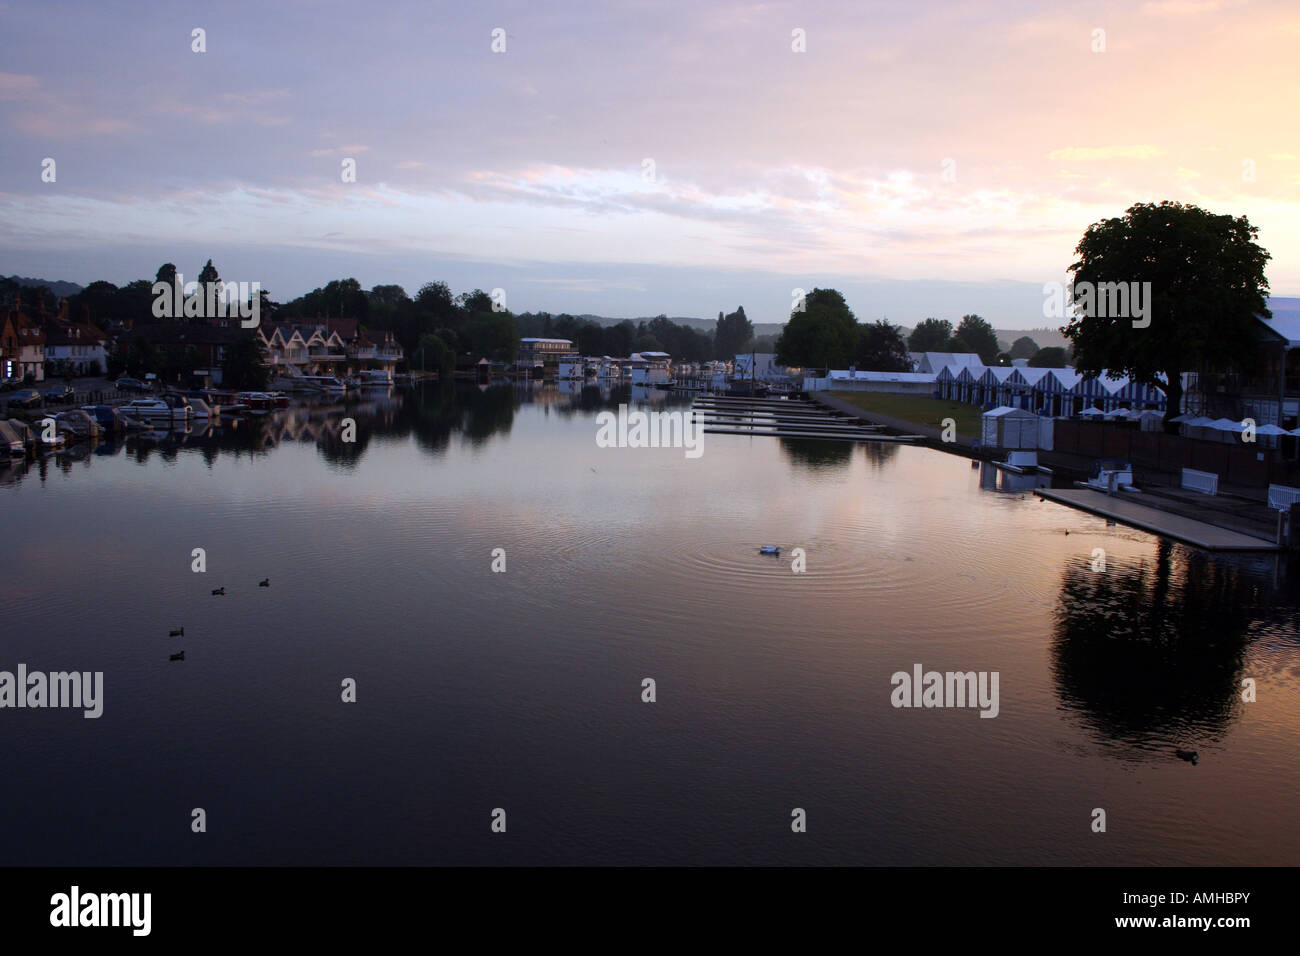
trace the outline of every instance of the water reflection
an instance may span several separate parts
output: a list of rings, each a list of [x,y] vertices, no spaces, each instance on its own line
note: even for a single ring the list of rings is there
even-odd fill
[[[1093,571],[1090,558],[1071,565],[1064,570],[1056,616],[1052,670],[1061,703],[1107,739],[1150,751],[1221,738],[1238,712],[1243,664],[1257,610],[1266,600],[1267,579],[1229,560],[1216,559],[1160,540],[1154,563],[1109,564],[1105,571]]]
[[[1019,474],[1000,468],[987,461],[979,463],[979,479],[980,487],[985,490],[1019,494],[1038,488],[1051,488],[1051,477],[1042,473]]]
[[[844,441],[797,439],[778,436],[777,440],[782,451],[792,464],[811,470],[822,470],[843,467],[850,463],[854,449],[854,443]]]

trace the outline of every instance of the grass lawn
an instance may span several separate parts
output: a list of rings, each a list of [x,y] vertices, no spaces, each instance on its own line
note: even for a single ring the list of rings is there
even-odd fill
[[[874,411],[916,424],[939,428],[943,428],[942,419],[951,417],[955,420],[957,433],[978,438],[981,430],[981,410],[978,406],[951,401],[918,396],[852,391],[831,391],[830,395],[866,411]]]

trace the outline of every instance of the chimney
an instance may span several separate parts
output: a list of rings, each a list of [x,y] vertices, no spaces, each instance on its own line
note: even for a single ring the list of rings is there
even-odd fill
[[[60,321],[67,322],[68,320],[68,302],[66,297],[60,297],[58,307],[57,317]]]

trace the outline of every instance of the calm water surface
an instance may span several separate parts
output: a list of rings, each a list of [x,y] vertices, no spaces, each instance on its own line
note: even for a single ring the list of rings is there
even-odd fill
[[[0,669],[104,671],[104,716],[57,710],[0,710],[0,806],[7,864],[825,863],[830,864],[1299,864],[1300,730],[1300,574],[1276,558],[1217,558],[1006,489],[964,459],[931,450],[709,435],[698,460],[671,449],[598,449],[596,413],[625,401],[665,405],[666,395],[537,386],[418,392],[288,410],[257,426],[121,445],[0,472]],[[974,709],[893,709],[890,675],[919,663],[926,669],[1000,672],[1000,716],[982,720]],[[807,551],[807,573],[756,552],[766,542]],[[207,810],[208,833],[189,831],[193,807]],[[808,833],[791,833],[792,808],[807,810]],[[507,834],[490,833],[490,812],[507,810]],[[339,440],[343,416],[357,420],[357,442]],[[339,701],[343,678],[357,681],[357,703]],[[206,549],[207,573],[191,572],[193,548]],[[1245,677],[1258,681],[1258,702],[1240,700]],[[492,549],[506,549],[507,573],[492,573]],[[657,681],[657,703],[641,702],[644,677]],[[1089,829],[1095,807],[1107,811],[1107,833]],[[1174,758],[1176,746],[1199,751],[1197,767]],[[1091,571],[1094,548],[1106,549],[1107,572]]]

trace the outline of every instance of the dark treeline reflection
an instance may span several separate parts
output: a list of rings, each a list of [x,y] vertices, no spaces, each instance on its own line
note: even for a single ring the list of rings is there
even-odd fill
[[[524,404],[541,406],[545,415],[580,416],[616,410],[622,405],[645,410],[689,408],[691,397],[622,384],[613,387],[579,384],[561,389],[550,383],[505,381],[487,385],[454,382],[430,383],[413,389],[304,400],[260,418],[195,423],[184,429],[160,429],[104,437],[94,448],[80,444],[26,466],[18,465],[5,471],[5,481],[21,481],[30,476],[44,480],[52,467],[68,473],[77,462],[92,466],[94,458],[124,455],[143,465],[154,458],[172,462],[185,453],[200,454],[210,465],[219,455],[266,456],[282,444],[313,444],[332,466],[349,470],[363,459],[374,442],[413,439],[418,447],[434,455],[442,455],[455,440],[478,446],[511,430],[518,408]]]
[[[303,400],[261,418],[194,423],[186,429],[160,429],[105,438],[92,450],[83,444],[33,464],[29,472],[43,479],[51,466],[67,472],[75,460],[124,454],[142,465],[155,458],[172,462],[184,453],[198,453],[210,464],[223,454],[238,457],[267,455],[282,444],[314,444],[325,461],[338,468],[352,469],[365,457],[373,442],[413,439],[419,448],[439,456],[457,439],[477,446],[511,430],[520,405],[536,405],[545,416],[588,417],[604,411],[617,412],[620,406],[643,411],[689,411],[692,395],[623,384],[507,382],[484,385],[454,382],[431,383],[412,389]],[[794,465],[810,470],[833,469],[848,465],[859,447],[873,467],[883,467],[899,453],[897,445],[779,438],[779,446]],[[29,469],[16,468],[5,477],[21,481]]]
[[[1243,664],[1253,625],[1277,599],[1292,600],[1294,582],[1227,560],[1208,560],[1204,554],[1177,547],[1161,539],[1154,561],[1124,566],[1111,562],[1104,571],[1093,571],[1091,558],[1065,568],[1056,614],[1052,669],[1060,701],[1106,738],[1138,747],[1190,745],[1223,735],[1241,703]]]
[[[894,459],[898,452],[898,444],[882,442],[860,442],[829,440],[799,439],[780,437],[778,441],[782,451],[792,464],[811,471],[835,469],[849,465],[859,448],[872,468],[882,468]]]
[[[854,443],[841,441],[802,439],[779,437],[777,440],[784,455],[795,465],[811,471],[836,468],[848,465],[854,451]]]

